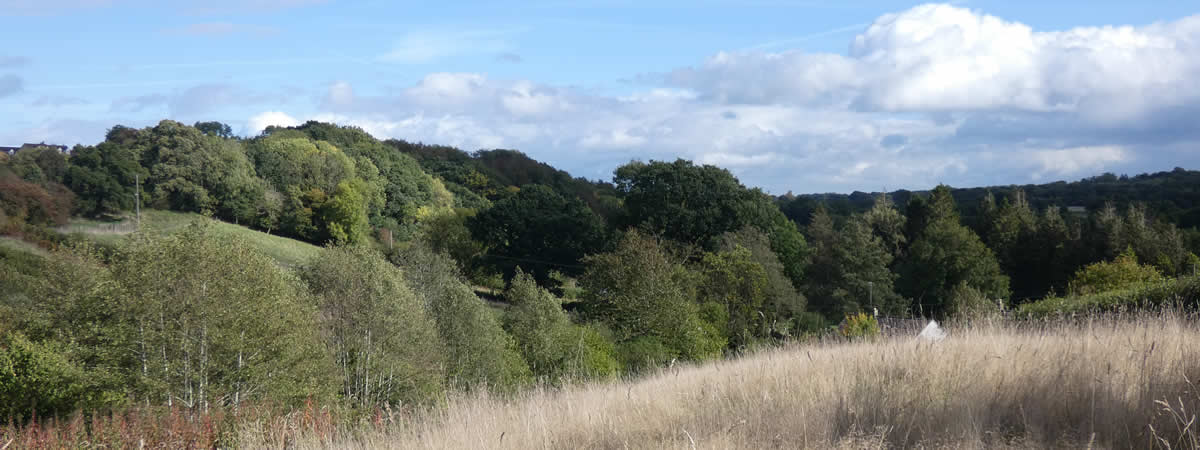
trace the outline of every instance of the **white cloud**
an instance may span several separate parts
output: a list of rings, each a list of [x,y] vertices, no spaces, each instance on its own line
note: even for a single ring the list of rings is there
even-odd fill
[[[286,127],[297,126],[302,123],[295,118],[283,112],[275,111],[268,111],[254,116],[249,119],[244,134],[250,136],[258,135],[269,126],[279,126]]]
[[[1072,111],[1097,121],[1121,121],[1139,118],[1165,106],[1196,102],[1200,97],[1200,86],[1193,81],[1200,77],[1200,15],[1150,26],[1091,27],[1052,32],[1038,32],[1025,25],[951,5],[922,5],[900,13],[884,15],[854,39],[848,56],[794,51],[778,53],[749,52],[719,53],[698,67],[678,70],[667,75],[668,83],[694,90],[717,101],[835,106],[853,105],[858,108],[879,111],[971,111],[1005,109],[1039,112]]]
[[[1131,158],[1131,152],[1119,146],[1098,146],[1096,147],[1079,147],[1062,149],[1033,151],[1030,155],[1038,167],[1036,172],[1031,176],[1035,179],[1040,179],[1047,174],[1061,176],[1078,176],[1096,172],[1110,165],[1125,162]]]

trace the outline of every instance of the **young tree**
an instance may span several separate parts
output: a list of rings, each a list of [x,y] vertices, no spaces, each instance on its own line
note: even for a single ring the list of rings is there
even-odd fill
[[[767,297],[768,277],[765,269],[754,261],[749,250],[737,245],[734,249],[717,253],[706,253],[699,264],[699,304],[704,305],[709,304],[721,309],[720,317],[725,320],[714,324],[721,329],[731,348],[740,349],[751,343],[754,339],[766,336],[766,331],[761,313]]]
[[[316,298],[321,315],[323,335],[328,347],[333,351],[335,363],[342,374],[342,396],[363,407],[426,401],[441,392],[444,377],[442,372],[444,351],[434,323],[421,299],[409,289],[400,270],[388,262],[376,251],[365,246],[330,247],[300,272]]]
[[[769,330],[773,333],[786,335],[798,329],[797,322],[804,314],[807,304],[807,299],[796,288],[789,277],[784,273],[785,268],[771,248],[769,238],[754,227],[747,227],[735,232],[727,233],[722,236],[720,248],[721,252],[732,251],[739,247],[748,250],[753,261],[763,268],[767,277],[762,311]]]
[[[127,320],[134,338],[124,351],[133,356],[138,390],[147,402],[205,410],[215,404],[227,404],[235,408],[252,401],[272,401],[295,405],[307,398],[329,399],[336,378],[329,355],[319,336],[315,310],[301,283],[272,260],[238,238],[214,233],[206,222],[197,222],[182,232],[164,236],[136,235],[126,246],[113,268],[113,276],[122,293],[118,310]]]
[[[461,278],[453,260],[443,254],[435,253],[419,241],[392,256],[393,262],[400,266],[407,282],[422,299],[436,322],[437,330],[446,350],[446,375],[448,384],[459,389],[481,388],[508,391],[529,382],[530,368],[524,362],[513,338],[503,330],[497,317]]]
[[[625,364],[636,369],[648,365],[664,364],[675,358],[690,360],[702,360],[717,356],[725,345],[716,329],[700,320],[690,273],[681,265],[672,261],[655,240],[632,230],[622,240],[615,251],[584,258],[588,268],[580,281],[585,293],[583,298],[585,318],[603,323],[613,330],[615,339],[625,355]]]

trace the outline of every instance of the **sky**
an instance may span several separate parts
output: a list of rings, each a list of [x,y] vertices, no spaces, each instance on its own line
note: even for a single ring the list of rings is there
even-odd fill
[[[144,128],[163,119],[225,122],[242,136],[255,136],[268,125],[295,125],[311,119],[361,127],[376,137],[456,146],[464,150],[514,148],[580,177],[610,179],[614,168],[629,161],[687,159],[728,168],[745,183],[777,194],[924,189],[943,183],[961,187],[1069,181],[1106,172],[1134,174],[1200,166],[1200,1],[976,0],[928,4],[886,0],[536,0],[525,1],[153,0],[0,0],[0,145],[40,142],[69,145],[98,143],[113,124]]]

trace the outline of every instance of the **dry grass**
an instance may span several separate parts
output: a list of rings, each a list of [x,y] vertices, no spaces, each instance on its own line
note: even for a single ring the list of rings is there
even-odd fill
[[[458,397],[421,416],[395,416],[393,425],[362,427],[320,437],[310,433],[285,444],[302,448],[777,448],[1046,448],[1199,448],[1200,434],[1193,423],[1200,400],[1192,381],[1200,379],[1200,328],[1189,318],[1168,314],[1130,319],[1099,319],[1056,325],[1041,323],[952,329],[949,339],[936,343],[900,339],[870,343],[823,343],[768,351],[738,360],[669,370],[635,381],[574,386],[563,390],[541,389],[508,400],[482,394]],[[243,443],[252,447],[278,447],[281,442],[248,430],[241,435]]]

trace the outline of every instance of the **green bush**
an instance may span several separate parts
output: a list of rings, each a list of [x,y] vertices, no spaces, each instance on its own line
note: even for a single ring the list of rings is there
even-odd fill
[[[574,325],[567,328],[558,337],[564,341],[566,352],[566,358],[567,376],[584,379],[608,379],[618,376],[622,370],[619,353],[609,331],[598,325],[590,324],[588,325]]]
[[[1036,318],[1065,314],[1107,312],[1123,310],[1149,309],[1160,308],[1164,306],[1176,306],[1194,308],[1200,305],[1200,278],[1190,277],[1174,280],[1134,284],[1118,289],[1092,294],[1061,297],[1050,297],[1037,302],[1022,305],[1018,310],[1020,316]]]
[[[1082,295],[1093,294],[1120,289],[1140,284],[1161,282],[1165,279],[1159,271],[1152,266],[1138,264],[1137,257],[1131,247],[1110,262],[1101,262],[1088,265],[1078,271],[1068,286],[1068,292],[1074,295]]]
[[[76,365],[65,355],[62,347],[48,343],[33,343],[22,334],[13,332],[0,336],[0,419],[11,419],[20,423],[30,419],[35,413],[40,416],[60,416],[65,415],[84,405],[87,392],[85,371]]]
[[[618,351],[621,360],[630,373],[638,374],[650,369],[667,365],[674,359],[674,353],[661,339],[651,336],[640,336],[621,343],[618,347]]]
[[[863,312],[858,312],[860,313],[847,315],[845,320],[840,330],[842,336],[853,340],[858,339],[870,339],[879,336],[880,332],[880,328],[876,318]]]

